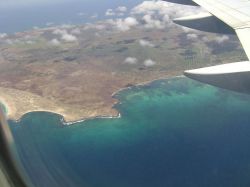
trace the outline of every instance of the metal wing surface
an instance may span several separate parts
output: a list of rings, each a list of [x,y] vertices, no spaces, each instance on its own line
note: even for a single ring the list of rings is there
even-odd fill
[[[218,27],[224,29],[225,33],[231,33],[230,29],[236,33],[247,55],[248,59],[250,59],[250,0],[193,0],[191,1],[207,10],[208,12],[207,14],[190,16],[189,17],[179,18],[174,21],[178,24],[197,29],[207,31],[208,27],[206,28],[207,23],[218,20],[217,24],[221,25]],[[245,62],[238,62],[205,68],[198,69],[185,71],[184,73],[186,76],[196,80],[210,84],[227,89],[250,94],[250,62],[249,61]],[[217,31],[211,28],[211,32],[215,32],[222,33],[221,29]],[[226,32],[226,27],[228,27],[230,32]],[[179,3],[182,3],[182,0],[179,0]],[[177,0],[174,1],[178,3]]]

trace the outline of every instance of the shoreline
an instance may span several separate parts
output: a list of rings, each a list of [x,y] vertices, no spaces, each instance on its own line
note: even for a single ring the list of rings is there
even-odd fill
[[[113,92],[111,96],[113,97],[120,92],[124,90],[131,89],[132,87],[136,87],[143,86],[150,84],[156,81],[165,80],[177,78],[183,78],[186,76],[182,75],[176,75],[178,76],[168,77],[170,76],[163,77],[156,79],[150,80],[152,81],[147,81],[140,83],[136,84],[132,86],[127,87],[119,89],[118,91]]]
[[[63,116],[62,115],[61,121],[63,125],[67,126],[74,125],[74,124],[84,122],[88,120],[101,119],[118,119],[122,117],[121,115],[122,114],[118,112],[118,115],[116,116],[100,116],[85,118],[79,120],[67,122],[65,121]]]
[[[13,109],[10,105],[12,105],[8,103],[4,97],[0,96],[0,102],[6,109],[6,115],[8,119],[8,120],[12,120],[16,122],[20,122],[24,116],[30,113],[37,112],[46,112],[54,114],[61,116],[61,121],[63,125],[68,126],[73,125],[77,123],[83,122],[88,120],[99,119],[117,119],[122,117],[120,112],[115,109],[115,110],[117,113],[117,115],[99,115],[91,117],[87,117],[77,120],[67,121],[65,115],[59,112],[54,111],[46,109],[32,110],[28,111],[24,113],[17,119],[13,118],[15,117],[10,117],[14,114]],[[114,98],[118,93],[131,88],[134,87],[144,86],[152,83],[156,81],[172,79],[177,78],[181,78],[185,77],[184,75],[180,75],[178,76],[174,76],[172,77],[166,76],[156,79],[136,84],[132,86],[122,88],[112,93],[111,96]],[[120,102],[118,101],[113,104],[113,106]]]

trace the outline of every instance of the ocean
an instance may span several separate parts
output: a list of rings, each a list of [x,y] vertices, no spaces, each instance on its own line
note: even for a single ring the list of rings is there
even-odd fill
[[[136,86],[119,92],[115,96],[120,102],[114,106],[121,114],[121,118],[106,119],[98,118],[84,121],[68,126],[63,125],[61,116],[53,113],[37,112],[26,114],[19,122],[9,121],[21,160],[31,180],[36,187],[72,187],[76,186],[83,187],[250,187],[250,96],[235,93],[196,82],[186,78],[174,78],[166,80],[158,80],[146,85]]]
[[[5,33],[12,34],[16,32],[20,32],[30,30],[34,28],[34,27],[45,28],[49,26],[56,26],[66,24],[70,24],[74,25],[78,24],[91,23],[95,22],[99,20],[104,20],[114,18],[114,16],[106,17],[105,13],[107,9],[111,9],[115,10],[118,6],[126,6],[129,10],[144,0],[112,0],[100,2],[99,0],[61,0],[54,3],[48,3],[47,4],[45,0],[44,3],[33,1],[33,4],[25,6],[24,7],[20,1],[16,6],[7,6],[5,2],[0,2],[0,33]],[[128,16],[126,12],[124,16]],[[13,1],[12,4],[16,4]]]

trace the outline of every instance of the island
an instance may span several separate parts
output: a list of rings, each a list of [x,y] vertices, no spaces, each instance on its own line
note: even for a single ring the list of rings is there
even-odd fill
[[[35,111],[46,111],[60,114],[68,122],[103,116],[115,117],[119,115],[114,106],[118,101],[113,97],[119,90],[158,79],[166,78],[181,75],[184,70],[231,62],[239,61],[246,58],[238,40],[235,36],[230,36],[226,41],[218,40],[218,34],[205,33],[196,31],[185,32],[181,27],[177,26],[161,29],[147,29],[139,27],[124,31],[120,31],[111,27],[109,22],[100,21],[92,24],[76,25],[68,25],[50,27],[12,34],[0,39],[0,101],[6,106],[8,118],[14,120],[20,119],[24,114]]]

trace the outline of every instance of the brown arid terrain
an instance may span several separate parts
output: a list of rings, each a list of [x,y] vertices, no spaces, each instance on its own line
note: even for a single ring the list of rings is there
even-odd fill
[[[117,116],[118,112],[112,106],[118,101],[113,98],[112,94],[123,88],[157,79],[181,75],[184,70],[217,64],[237,61],[246,58],[236,37],[232,35],[222,42],[215,40],[219,35],[199,32],[194,34],[185,32],[178,26],[158,30],[139,28],[134,28],[125,32],[112,29],[107,23],[98,23],[90,25],[63,27],[56,27],[17,33],[0,40],[0,100],[8,107],[8,117],[15,120],[20,119],[25,113],[33,111],[45,111],[54,112],[62,115],[66,121],[73,121],[100,116]],[[223,50],[226,46],[227,50]]]

